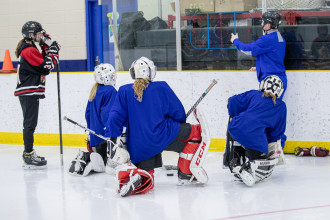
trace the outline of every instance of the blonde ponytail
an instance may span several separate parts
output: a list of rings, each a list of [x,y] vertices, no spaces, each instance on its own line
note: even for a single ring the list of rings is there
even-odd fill
[[[264,91],[262,96],[265,97],[273,98],[272,99],[273,103],[276,104],[276,96],[270,92]]]
[[[136,79],[133,86],[134,92],[134,93],[137,97],[137,100],[140,102],[142,102],[143,95],[143,91],[148,87],[149,83],[150,82],[146,79]]]
[[[94,100],[92,99],[94,99],[96,95],[97,89],[99,85],[98,83],[95,83],[92,88],[90,92],[89,99],[90,102]]]

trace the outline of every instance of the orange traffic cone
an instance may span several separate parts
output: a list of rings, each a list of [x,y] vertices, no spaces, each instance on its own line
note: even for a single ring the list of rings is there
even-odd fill
[[[9,50],[5,50],[5,54],[4,59],[2,70],[0,70],[0,73],[16,73],[17,71],[17,70],[13,68],[13,66],[10,55]]]

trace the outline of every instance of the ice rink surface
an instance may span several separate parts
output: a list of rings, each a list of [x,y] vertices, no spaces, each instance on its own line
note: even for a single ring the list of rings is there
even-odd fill
[[[165,170],[157,169],[155,173],[155,188],[147,194],[130,196],[122,199],[116,192],[116,182],[114,177],[104,173],[94,173],[86,177],[77,177],[69,175],[67,171],[79,148],[69,147],[64,147],[64,167],[61,167],[59,147],[39,146],[35,147],[38,155],[45,156],[48,161],[48,170],[23,170],[21,157],[24,146],[7,145],[0,145],[0,174],[1,178],[0,197],[0,218],[4,220],[80,220],[89,219],[98,220],[107,219],[158,220],[187,219],[191,220],[212,219],[216,220],[225,219],[281,219],[285,220],[292,219],[329,219],[330,213],[330,157],[321,158],[311,157],[296,157],[292,155],[286,155],[287,162],[285,166],[277,166],[273,174],[269,180],[257,184],[253,187],[248,187],[241,183],[235,181],[229,170],[222,169],[222,153],[209,152],[203,166],[209,175],[209,182],[204,186],[176,186],[177,176],[167,176]],[[178,154],[165,152],[163,156],[164,164],[176,164]]]

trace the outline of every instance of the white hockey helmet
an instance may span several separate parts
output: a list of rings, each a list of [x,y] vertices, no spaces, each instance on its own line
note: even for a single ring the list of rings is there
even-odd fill
[[[115,70],[113,66],[110,64],[104,63],[106,64],[100,64],[95,67],[93,75],[96,82],[100,84],[109,85],[115,86],[116,82],[117,75]]]
[[[149,59],[145,57],[141,57],[133,62],[130,69],[129,69],[132,79],[139,79],[137,78],[147,79],[151,81],[153,81],[156,75],[157,68],[154,64],[154,62]]]
[[[276,75],[272,75],[265,78],[265,79],[261,81],[260,87],[260,91],[264,92],[269,92],[276,96],[278,99],[282,94],[284,90],[283,85],[283,84],[282,80]]]

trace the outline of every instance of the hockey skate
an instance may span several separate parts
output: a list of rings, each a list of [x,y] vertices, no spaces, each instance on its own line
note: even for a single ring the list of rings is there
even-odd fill
[[[179,170],[178,171],[178,181],[176,185],[178,186],[191,185],[202,185],[205,184],[200,182],[191,174],[185,174]]]
[[[23,156],[22,154],[24,164],[23,165],[23,169],[43,169],[47,168],[47,160],[43,157],[38,156],[34,150],[33,151],[29,153],[23,152]]]

